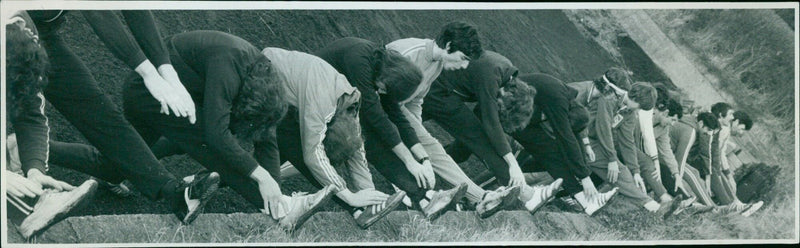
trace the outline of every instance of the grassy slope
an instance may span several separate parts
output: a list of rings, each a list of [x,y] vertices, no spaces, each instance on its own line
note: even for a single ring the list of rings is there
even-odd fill
[[[432,37],[441,25],[451,20],[471,20],[481,29],[487,48],[505,54],[524,72],[535,71],[551,73],[567,81],[586,80],[615,64],[613,57],[595,43],[582,37],[572,24],[558,11],[336,11],[157,11],[156,15],[165,34],[197,29],[212,29],[230,32],[245,38],[259,47],[275,46],[312,52],[335,38],[352,35],[383,42],[405,37]],[[605,227],[591,232],[590,236],[553,232],[541,232],[535,225],[557,225],[561,222],[534,222],[529,226],[507,223],[480,222],[487,227],[474,229],[458,224],[429,223],[411,218],[409,224],[398,221],[377,226],[359,238],[341,236],[311,235],[304,241],[450,241],[487,240],[542,240],[700,239],[751,238],[788,238],[786,225],[762,226],[737,225],[743,218],[711,215],[700,218],[681,216],[665,223],[633,206],[622,198],[622,200],[593,217]],[[85,60],[103,87],[118,101],[121,82],[125,74],[129,72],[104,49],[85,24],[80,16],[72,13],[69,27],[65,32],[78,54]],[[129,199],[119,199],[102,192],[84,214],[167,213],[166,206],[151,203],[139,196]],[[208,208],[209,212],[227,213],[244,211],[251,212],[255,210],[228,189],[214,199]],[[77,133],[52,111],[54,134],[57,140],[76,141],[82,140]],[[178,176],[184,176],[200,167],[181,156],[163,160],[164,164]],[[259,241],[264,242],[288,239],[275,231],[258,229],[236,241]],[[285,191],[308,190],[313,189],[299,178],[282,182]],[[759,216],[765,220],[790,221],[791,217],[767,211]],[[473,159],[462,165],[471,176],[484,169]],[[55,168],[54,174],[67,177],[74,182],[82,180],[83,176]],[[433,125],[429,125],[433,133],[446,144],[451,139]],[[389,191],[383,179],[376,173],[379,189]],[[555,207],[547,206],[543,212],[560,212]],[[361,231],[352,231],[352,235],[362,235]],[[158,239],[162,241],[183,241],[187,240]],[[326,220],[335,223],[341,220]]]

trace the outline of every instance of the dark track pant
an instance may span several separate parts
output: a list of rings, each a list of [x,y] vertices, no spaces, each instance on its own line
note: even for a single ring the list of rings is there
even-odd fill
[[[481,126],[481,121],[476,113],[480,111],[477,106],[472,112],[459,97],[450,93],[432,90],[426,98],[423,104],[423,119],[432,119],[457,140],[446,147],[447,153],[457,162],[462,162],[468,159],[470,154],[475,154],[494,175],[497,179],[500,185],[507,185],[509,181],[509,173],[508,166],[504,159],[496,151],[489,141],[489,138]]]
[[[564,192],[573,195],[582,191],[583,187],[580,185],[579,180],[569,169],[565,155],[567,151],[563,151],[557,143],[556,139],[548,135],[544,129],[539,125],[530,125],[522,130],[512,134],[512,137],[524,147],[525,151],[531,154],[532,159],[530,163],[520,164],[521,169],[525,172],[536,172],[547,171],[554,179],[561,178],[563,179],[562,187],[564,188]]]
[[[49,83],[44,90],[44,95],[59,112],[85,136],[87,140],[97,148],[108,160],[106,171],[96,173],[105,176],[99,178],[110,181],[120,181],[120,178],[126,178],[147,197],[154,200],[165,197],[179,187],[179,182],[159,163],[146,144],[124,117],[121,111],[101,89],[83,62],[72,52],[59,35],[53,32],[42,36],[42,43],[50,59],[51,69],[48,75]],[[153,99],[149,95],[144,98]]]

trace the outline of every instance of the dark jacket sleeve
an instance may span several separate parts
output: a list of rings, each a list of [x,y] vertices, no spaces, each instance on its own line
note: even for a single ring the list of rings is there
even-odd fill
[[[205,70],[212,73],[206,73],[206,81],[203,106],[205,111],[205,115],[203,119],[204,139],[211,150],[220,154],[228,164],[235,167],[234,169],[243,175],[250,175],[258,164],[252,155],[242,148],[230,130],[230,124],[233,101],[238,94],[239,86],[241,82],[235,66],[233,55],[229,53],[208,58]]]
[[[477,99],[479,105],[475,108],[479,108],[480,112],[479,116],[483,130],[488,136],[491,143],[498,155],[502,156],[511,152],[511,149],[499,120],[498,108],[497,103],[497,99],[499,88],[505,78],[501,74],[501,70],[489,70],[485,68],[482,70],[477,70],[470,73],[470,81],[474,83],[476,88],[475,92]]]
[[[34,96],[30,96],[24,99],[19,114],[13,120],[13,124],[16,134],[20,161],[22,169],[25,174],[31,169],[37,169],[44,173],[48,170],[48,164],[49,149],[48,145],[49,139],[49,133],[48,120],[45,114],[45,100],[43,95],[40,93]]]
[[[638,120],[635,112],[632,111],[624,115],[624,119],[614,131],[614,141],[618,148],[617,152],[622,158],[622,162],[630,170],[632,174],[636,174],[640,173],[640,167],[638,161],[638,152],[634,135],[635,129],[638,128]]]
[[[360,116],[366,124],[378,133],[382,143],[388,147],[394,147],[401,143],[401,137],[396,126],[391,121],[383,108],[372,77],[373,67],[369,59],[373,52],[364,47],[363,51],[347,53],[343,61],[347,61],[347,65],[343,67],[343,74],[347,76],[349,82],[361,92],[361,105]],[[406,133],[402,141],[406,141],[405,144],[410,147],[418,143],[415,132],[412,138]],[[414,143],[408,143],[409,140]]]
[[[698,169],[701,169],[701,174],[707,175],[711,175],[712,173],[711,169],[713,157],[712,154],[712,141],[716,135],[712,134],[707,134],[697,130],[698,135],[696,144],[697,148],[696,154],[702,164],[698,166]]]
[[[147,59],[144,53],[137,44],[133,37],[126,29],[121,20],[113,11],[107,10],[83,10],[82,13],[88,22],[100,39],[113,54],[132,69],[134,69],[140,64]]]
[[[562,155],[567,157],[569,170],[573,173],[575,177],[581,179],[589,176],[590,172],[584,161],[580,143],[571,128],[568,115],[570,99],[563,97],[553,97],[547,102],[550,104],[542,104],[541,108],[554,130],[557,144],[561,147]],[[546,97],[542,95],[541,97]]]
[[[164,64],[170,64],[169,55],[160,33],[157,27],[151,11],[147,10],[127,10],[121,12],[127,23],[130,30],[139,46],[150,61],[157,67]]]
[[[410,148],[420,142],[415,130],[402,112],[398,103],[397,99],[393,99],[388,95],[382,95],[381,99],[380,97],[381,104],[388,117],[395,125],[405,145]]]
[[[267,131],[264,135],[263,139],[258,141],[254,142],[254,156],[258,163],[265,168],[270,168],[275,170],[273,171],[269,171],[274,178],[280,178],[280,162],[279,151],[277,143],[276,128],[274,125],[272,128]]]

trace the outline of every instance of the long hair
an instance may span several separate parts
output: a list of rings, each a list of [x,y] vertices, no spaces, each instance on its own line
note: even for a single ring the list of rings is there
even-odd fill
[[[46,73],[49,67],[48,57],[44,49],[37,41],[18,26],[13,24],[6,25],[6,38],[7,36],[6,49],[7,53],[6,60],[6,97],[8,106],[7,111],[15,118],[18,114],[20,106],[24,106],[26,101],[33,99],[38,99],[36,95],[42,92],[47,83]]]
[[[328,126],[323,143],[327,155],[332,165],[335,165],[344,163],[356,153],[363,145],[363,140],[361,134],[360,124],[357,117],[357,113],[355,114],[344,111],[338,112],[337,115],[328,125]]]
[[[415,91],[421,82],[423,77],[421,70],[408,59],[396,51],[386,49],[382,55],[379,72],[376,78],[376,82],[381,82],[385,84],[388,95],[397,100],[403,100],[409,98]]]
[[[288,108],[288,104],[285,100],[285,93],[274,70],[271,66],[270,62],[265,56],[259,56],[255,63],[250,66],[239,93],[233,102],[232,110],[231,127],[232,132],[241,140],[261,140],[268,129],[276,125],[284,116]]]
[[[506,133],[512,133],[524,129],[529,123],[534,110],[534,100],[536,93],[535,88],[530,86],[526,83],[516,78],[515,78],[503,88],[509,93],[500,97],[497,102],[498,106],[499,116],[500,123]]]

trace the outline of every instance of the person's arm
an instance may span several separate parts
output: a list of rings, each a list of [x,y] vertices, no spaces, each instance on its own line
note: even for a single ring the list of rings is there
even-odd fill
[[[656,137],[656,146],[658,150],[658,155],[660,159],[667,167],[671,175],[679,174],[680,169],[679,168],[680,164],[679,164],[671,147],[671,140],[668,129],[665,132],[657,136]]]
[[[253,154],[258,164],[266,168],[275,168],[279,174],[280,162],[280,158],[279,149],[277,143],[277,139],[276,128],[277,127],[273,126],[263,134],[263,136],[260,140],[256,140],[253,144],[254,146],[254,150]],[[270,173],[274,178],[279,178],[279,175],[274,175],[275,171],[270,171]]]
[[[542,110],[553,128],[557,143],[565,153],[561,155],[566,157],[567,165],[574,176],[580,180],[589,176],[590,172],[581,153],[581,145],[571,128],[568,114],[569,108],[569,99],[559,97],[541,106]],[[547,97],[542,95],[537,97]]]
[[[144,53],[136,42],[133,36],[129,33],[119,17],[113,11],[107,10],[85,10],[81,12],[87,21],[100,39],[105,45],[117,58],[121,60],[132,69],[136,68],[147,59]]]
[[[18,116],[14,119],[13,125],[16,132],[19,156],[23,173],[27,175],[30,170],[37,170],[42,173],[46,173],[49,169],[48,165],[49,151],[49,134],[48,119],[45,114],[45,99],[41,92],[36,95],[27,97],[22,100]]]
[[[302,148],[304,161],[314,177],[322,186],[334,185],[338,188],[337,192],[347,190],[347,184],[331,165],[323,144],[323,140],[327,129],[327,124],[333,117],[335,113],[337,100],[328,87],[321,87],[317,85],[305,85],[305,88],[298,89],[298,105],[299,123],[301,132]]]
[[[697,154],[703,164],[699,167],[704,169],[704,171],[707,176],[710,176],[712,173],[712,169],[711,171],[713,161],[712,148],[712,141],[716,135],[712,133],[708,134],[704,133],[698,136],[698,148],[699,150]]]
[[[477,106],[480,120],[483,131],[489,138],[489,142],[499,156],[504,156],[511,153],[511,149],[502,126],[500,123],[497,102],[498,88],[504,80],[508,80],[511,78],[503,78],[499,70],[484,70],[482,68],[472,68],[469,70],[477,70],[476,72],[468,74],[470,79],[474,85],[478,102]],[[478,66],[487,65],[487,63]],[[493,69],[497,67],[490,66]],[[567,125],[570,123],[567,120]]]
[[[147,58],[157,67],[166,64],[170,64],[169,54],[164,44],[160,33],[157,27],[151,11],[147,10],[125,10],[120,11],[128,25],[130,31],[135,39],[137,44],[141,49]]]
[[[721,143],[719,130],[715,135],[713,135],[710,142],[711,164],[711,169],[715,168],[719,168],[721,172],[723,168],[722,159],[723,154],[721,152],[720,143]]]
[[[613,137],[614,142],[619,146],[618,152],[622,159],[623,164],[630,170],[631,174],[640,174],[640,167],[638,159],[638,150],[634,133],[637,131],[633,129],[639,128],[636,113],[632,112],[624,115],[624,118],[615,131],[617,135]]]
[[[371,173],[369,170],[368,163],[365,156],[365,152],[363,145],[350,157],[350,159],[346,162],[349,170],[352,185],[351,189],[356,192],[367,189],[374,189],[375,187],[373,183]]]
[[[639,110],[638,112],[640,128],[641,129],[643,146],[645,154],[648,155],[655,165],[655,172],[658,178],[660,175],[660,165],[658,157],[658,151],[656,143],[654,130],[653,125],[653,109],[645,111],[646,110]]]
[[[233,166],[235,170],[244,175],[250,175],[258,165],[253,156],[242,148],[231,131],[230,126],[233,102],[237,95],[241,84],[241,80],[235,67],[235,59],[233,54],[223,54],[206,58],[206,81],[203,104],[205,113],[203,124],[204,141],[212,151],[219,153],[228,165]]]
[[[597,108],[595,120],[595,131],[601,150],[596,152],[603,153],[605,158],[606,158],[611,162],[618,162],[618,160],[613,139],[612,126],[614,115],[616,109],[615,104],[612,100],[605,97],[601,97],[596,100]]]

